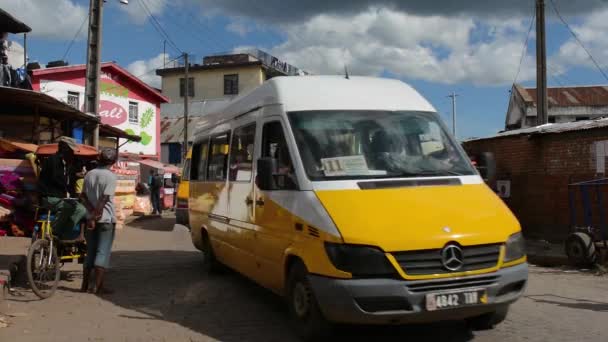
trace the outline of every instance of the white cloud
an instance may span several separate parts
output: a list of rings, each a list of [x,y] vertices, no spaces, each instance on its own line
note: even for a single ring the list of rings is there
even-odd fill
[[[155,74],[155,70],[163,67],[164,60],[169,61],[169,55],[161,53],[157,56],[147,60],[138,60],[132,63],[127,66],[127,70],[135,76],[139,77],[143,81],[153,87],[160,88],[161,84],[161,78]]]
[[[608,66],[606,62],[608,59],[608,22],[606,19],[608,16],[608,9],[600,11],[596,11],[585,18],[580,25],[571,26],[574,31],[583,44],[591,53],[596,61],[603,67],[604,71],[608,71]],[[595,68],[584,49],[576,42],[574,38],[571,38],[562,45],[556,55],[551,58],[549,64],[561,71],[570,67],[577,66],[585,66],[591,68]]]
[[[71,39],[79,28],[84,20],[88,17],[88,6],[81,5],[72,0],[0,0],[0,7],[32,28],[31,36],[38,37],[56,39]],[[82,37],[86,37],[86,31],[84,31]]]
[[[154,15],[157,19],[164,11],[168,4],[168,0],[135,0],[126,5],[121,5],[120,8],[130,16],[135,23],[140,25],[145,23],[149,16],[148,11]]]
[[[226,26],[226,30],[233,33],[237,34],[242,37],[245,37],[248,33],[252,32],[253,28],[245,22],[241,20],[235,19],[234,19]]]
[[[352,74],[367,75],[379,75],[386,71],[401,77],[449,84],[463,82],[484,85],[500,85],[512,82],[519,64],[524,36],[527,32],[527,23],[521,20],[480,22],[468,17],[421,16],[395,12],[385,8],[374,8],[352,16],[319,15],[302,24],[285,25],[286,39],[284,43],[273,48],[272,52],[292,64],[314,73],[342,74],[345,63]],[[519,79],[526,80],[534,76],[533,58],[526,56]],[[483,33],[484,39],[473,39],[479,32]]]

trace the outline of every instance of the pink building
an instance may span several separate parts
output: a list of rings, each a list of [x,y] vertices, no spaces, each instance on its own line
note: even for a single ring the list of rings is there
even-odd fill
[[[151,87],[115,63],[109,62],[101,64],[102,76],[100,87],[100,101],[98,113],[101,117],[102,123],[121,129],[130,134],[140,136],[141,142],[129,142],[121,140],[120,152],[160,159],[160,104],[170,101],[158,91]],[[85,79],[86,69],[85,65],[74,65],[32,70],[32,83],[34,90],[42,92],[81,110],[84,110],[85,92]],[[74,128],[74,138],[81,138],[78,128]],[[112,144],[112,142],[100,140],[100,145]]]

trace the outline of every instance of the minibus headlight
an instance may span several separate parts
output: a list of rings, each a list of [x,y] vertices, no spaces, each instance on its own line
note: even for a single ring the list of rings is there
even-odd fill
[[[506,250],[504,260],[504,262],[508,262],[516,260],[521,258],[525,256],[525,241],[521,233],[517,233],[510,236],[506,243]]]
[[[394,275],[395,271],[386,257],[383,251],[378,248],[368,246],[327,243],[325,245],[326,252],[333,265],[339,270],[350,273],[355,277],[367,277],[390,276]]]

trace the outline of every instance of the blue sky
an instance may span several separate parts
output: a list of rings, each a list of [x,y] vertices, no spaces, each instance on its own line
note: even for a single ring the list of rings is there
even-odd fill
[[[449,124],[451,112],[449,93],[457,92],[458,138],[488,136],[502,129],[511,86],[517,70],[533,9],[533,0],[493,1],[469,1],[448,13],[441,2],[454,6],[452,1],[435,1],[436,7],[427,5],[428,1],[411,1],[406,4],[389,0],[316,1],[272,0],[264,2],[229,0],[131,0],[128,6],[120,5],[118,0],[108,0],[105,9],[103,47],[103,61],[114,60],[149,83],[159,84],[152,71],[162,65],[163,37],[154,29],[139,2],[145,2],[172,40],[182,51],[186,51],[200,59],[207,54],[248,46],[258,47],[314,73],[340,73],[347,63],[351,73],[399,78],[411,84],[429,99]],[[69,44],[86,16],[89,0],[0,0],[0,6],[30,25],[34,30],[28,42],[29,59],[44,63],[62,58]],[[564,26],[553,14],[552,8],[547,8],[548,19],[547,28],[550,85],[608,84]],[[600,63],[608,60],[608,23],[604,23],[608,10],[603,0],[553,0],[583,43]],[[535,41],[533,28],[518,80],[528,86],[535,86],[534,61]],[[86,55],[85,35],[82,31],[65,58],[72,64],[83,63]],[[178,52],[167,44],[168,59],[178,56]],[[21,37],[10,36],[17,43],[21,43]]]

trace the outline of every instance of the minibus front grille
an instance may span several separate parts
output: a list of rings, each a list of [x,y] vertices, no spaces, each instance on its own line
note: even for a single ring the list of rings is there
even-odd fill
[[[497,265],[500,253],[500,244],[493,244],[489,245],[483,245],[462,247],[463,257],[463,264],[461,268],[455,271],[451,271],[444,267],[441,255],[441,249],[438,249],[393,253],[394,257],[406,274],[411,275],[427,275],[453,273],[491,268]]]
[[[429,186],[449,186],[460,185],[463,183],[457,178],[439,178],[437,179],[426,179],[404,180],[394,180],[372,181],[366,181],[357,183],[360,189],[365,190],[383,189],[390,188],[412,187]]]
[[[484,277],[478,277],[472,278],[470,277],[436,281],[424,281],[407,284],[408,291],[417,293],[460,289],[464,288],[485,287],[492,285],[498,280],[499,276],[488,276]]]

